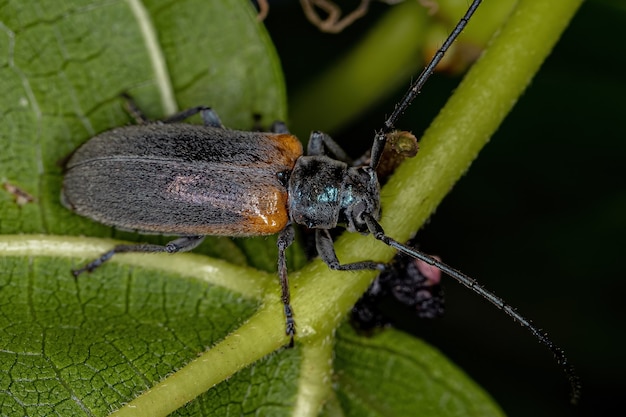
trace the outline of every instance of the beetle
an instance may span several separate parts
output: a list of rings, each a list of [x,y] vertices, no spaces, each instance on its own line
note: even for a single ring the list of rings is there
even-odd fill
[[[416,97],[452,43],[461,32],[482,1],[474,0],[465,15],[386,121],[384,129],[376,133],[372,146],[369,165],[352,165],[348,156],[329,135],[315,130],[311,135],[305,156],[298,138],[289,133],[284,124],[276,123],[271,132],[246,132],[225,129],[215,111],[208,107],[200,106],[183,111],[157,123],[149,123],[136,107],[130,108],[140,125],[120,127],[97,135],[77,149],[66,164],[61,202],[75,213],[116,228],[146,233],[182,236],[162,246],[150,244],[120,244],[82,268],[73,271],[75,276],[94,270],[117,253],[132,252],[179,252],[192,250],[201,243],[205,235],[244,236],[278,234],[278,271],[285,317],[285,331],[292,347],[296,330],[288,283],[285,250],[294,241],[294,224],[314,229],[317,253],[332,270],[385,270],[387,264],[367,260],[343,265],[336,257],[330,230],[342,225],[347,231],[368,234],[406,255],[434,266],[484,298],[518,322],[550,349],[569,377],[574,401],[579,395],[578,379],[562,350],[551,342],[547,335],[498,297],[482,287],[472,278],[432,257],[388,237],[379,223],[381,215],[379,184],[376,172],[388,134],[393,131],[395,122]],[[195,114],[201,114],[203,125],[181,123]]]

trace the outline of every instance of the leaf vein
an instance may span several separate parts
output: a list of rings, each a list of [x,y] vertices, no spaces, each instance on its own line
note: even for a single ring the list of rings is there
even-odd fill
[[[174,97],[174,93],[169,72],[163,52],[158,40],[157,31],[144,4],[139,0],[127,0],[130,7],[131,11],[136,19],[143,37],[151,63],[154,69],[156,85],[160,94],[164,112],[166,114],[174,114],[177,110],[177,105]]]

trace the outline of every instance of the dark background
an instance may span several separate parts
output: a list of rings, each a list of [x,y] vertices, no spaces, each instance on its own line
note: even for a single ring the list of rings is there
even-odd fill
[[[605,415],[620,409],[625,383],[624,271],[622,259],[626,229],[626,103],[626,47],[622,30],[626,25],[626,9],[615,1],[589,1],[584,4],[548,60],[492,140],[418,236],[421,249],[470,274],[537,323],[567,352],[583,380],[583,396],[579,407],[569,406],[567,381],[547,350],[505,315],[449,279],[446,288],[446,316],[432,323],[400,317],[400,326],[439,348],[495,397],[509,416]],[[318,66],[328,65],[384,12],[388,6],[374,3],[368,16],[338,35],[322,34],[305,20],[297,1],[291,4],[273,3],[266,23],[275,42],[285,70],[290,93],[313,77]],[[399,126],[419,134],[445,102],[459,80],[440,75],[431,79],[409,118],[423,120],[420,126]],[[403,92],[397,90],[393,96],[362,116],[360,120],[333,134],[340,144],[349,147],[350,141],[372,136]]]

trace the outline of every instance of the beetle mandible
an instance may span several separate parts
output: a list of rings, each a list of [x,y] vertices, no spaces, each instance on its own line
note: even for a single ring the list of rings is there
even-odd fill
[[[375,170],[381,158],[387,134],[393,131],[396,120],[413,101],[450,46],[461,32],[482,1],[474,0],[466,13],[385,123],[384,129],[376,133],[371,149],[370,164],[363,166],[351,166],[347,154],[327,134],[317,131],[311,134],[305,156],[299,140],[288,132],[284,124],[276,122],[271,133],[226,130],[214,111],[203,106],[188,109],[160,122],[121,127],[97,135],[77,149],[67,163],[62,192],[62,204],[78,214],[116,228],[146,233],[182,236],[164,245],[144,244],[118,245],[82,268],[73,271],[75,276],[95,269],[118,252],[178,252],[191,250],[201,243],[205,235],[244,236],[278,234],[278,270],[289,345],[293,345],[296,328],[290,300],[285,251],[294,239],[293,224],[299,224],[314,229],[318,254],[332,270],[385,270],[385,263],[370,261],[341,264],[336,255],[329,230],[343,225],[348,231],[368,234],[401,252],[438,268],[500,309],[531,332],[539,341],[550,349],[569,377],[574,401],[579,395],[578,379],[562,350],[551,342],[547,335],[498,297],[482,287],[472,278],[432,257],[388,237],[378,222],[381,215],[378,178]],[[203,126],[180,123],[198,112],[202,116]],[[135,107],[134,114],[138,120],[148,122]]]

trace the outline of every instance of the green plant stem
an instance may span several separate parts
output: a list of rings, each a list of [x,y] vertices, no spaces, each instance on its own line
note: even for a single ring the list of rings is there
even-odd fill
[[[302,346],[302,354],[301,371],[299,380],[297,400],[294,408],[293,415],[304,417],[314,417],[318,415],[321,407],[330,396],[332,391],[331,387],[331,383],[333,375],[332,360],[334,352],[334,341],[330,334],[329,337],[317,339],[315,343]]]

